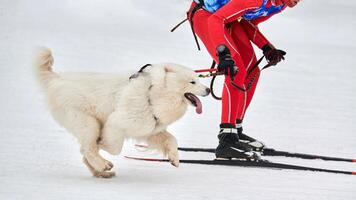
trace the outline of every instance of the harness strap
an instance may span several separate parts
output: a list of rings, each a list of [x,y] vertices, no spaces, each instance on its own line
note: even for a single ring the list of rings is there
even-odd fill
[[[143,74],[144,69],[147,69],[145,68],[152,66],[150,67],[154,66],[151,64],[147,64],[145,65],[142,67],[141,67],[139,71],[134,74],[130,76],[129,80],[134,79],[132,78],[137,78],[142,72]],[[156,122],[156,126],[160,123],[159,119],[153,112],[152,110],[152,116],[153,118]],[[152,105],[152,103],[150,97],[148,97],[148,103],[151,107]],[[152,89],[153,85],[150,85],[148,89],[150,91]]]
[[[215,95],[213,88],[214,83],[217,76],[218,75],[211,75],[214,73],[210,72],[210,75],[214,76],[213,77],[210,83],[210,85],[211,95],[212,95],[214,99],[219,100],[223,99],[222,98]],[[216,65],[216,63],[214,59],[213,61],[210,69],[215,69]]]
[[[201,0],[200,1],[200,3],[195,6],[192,10],[190,14],[190,17],[188,18],[192,19],[190,21],[191,28],[196,44],[199,51],[201,50],[199,42],[197,38],[197,36],[194,29],[193,19],[195,14],[199,9],[203,8],[204,2]],[[187,15],[189,14],[188,12]]]
[[[203,8],[204,2],[203,0],[199,0],[200,3],[196,3],[196,4],[193,9],[192,9],[190,13],[188,11],[187,14],[187,18],[182,21],[175,26],[171,29],[171,32],[173,32],[190,18],[191,19],[190,23],[192,32],[197,46],[199,51],[201,50],[200,45],[197,38],[194,28],[193,24],[193,20],[192,20],[196,12],[197,11],[202,8]]]
[[[172,28],[170,32],[173,32],[184,23],[189,20],[188,19],[187,17],[186,19],[185,19]]]
[[[129,77],[129,81],[130,80],[134,78],[137,78],[140,74],[141,72],[142,74],[143,70],[150,66],[152,66],[152,64],[148,64],[144,65],[143,67],[141,67],[139,71]]]
[[[251,88],[253,84],[256,79],[257,75],[254,75],[254,77],[252,77],[248,83],[246,88],[242,88],[231,81],[231,83],[234,87],[242,92],[246,92]],[[214,99],[219,100],[223,99],[222,98],[215,95],[213,87],[215,82],[215,80],[217,76],[215,75],[213,75],[213,77],[211,81],[210,86],[211,93]],[[263,60],[265,56],[262,56],[253,66],[247,73],[247,76],[251,74],[260,64]],[[268,64],[264,66],[261,70],[261,71],[266,69],[274,65],[272,63],[268,63]],[[211,69],[214,69],[216,65],[216,63],[217,62],[213,61]]]

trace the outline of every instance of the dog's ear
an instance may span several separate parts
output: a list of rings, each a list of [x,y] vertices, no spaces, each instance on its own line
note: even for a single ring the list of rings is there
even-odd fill
[[[166,77],[167,73],[171,72],[172,70],[169,66],[165,65],[154,65],[156,66],[152,67],[150,72],[151,76],[151,81],[154,86],[159,87],[164,87],[165,85]]]
[[[168,74],[171,73],[176,73],[176,70],[171,65],[167,64],[163,64],[161,65],[157,65],[152,68],[151,69],[152,84],[156,86],[156,87],[161,86],[162,88],[166,87],[167,77]]]

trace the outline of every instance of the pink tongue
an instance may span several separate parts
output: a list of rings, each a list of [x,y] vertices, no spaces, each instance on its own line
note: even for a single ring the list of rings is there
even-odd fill
[[[196,108],[196,113],[201,114],[202,112],[202,104],[198,97],[197,97],[194,95],[190,95],[195,101],[197,105]]]

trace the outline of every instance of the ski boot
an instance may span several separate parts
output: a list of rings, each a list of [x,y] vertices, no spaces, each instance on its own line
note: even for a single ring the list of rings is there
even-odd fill
[[[243,129],[241,123],[242,122],[237,121],[236,126],[238,136],[239,140],[239,142],[243,143],[251,148],[253,149],[251,150],[258,152],[262,152],[265,146],[263,143],[243,133]]]
[[[216,157],[216,159],[220,160],[227,159],[234,159],[248,161],[252,161],[259,160],[259,156],[251,150],[254,150],[248,145],[239,141],[237,128],[231,126],[228,126],[223,124],[221,125],[220,126],[220,132],[218,136],[219,140],[219,144],[216,149],[215,153]]]

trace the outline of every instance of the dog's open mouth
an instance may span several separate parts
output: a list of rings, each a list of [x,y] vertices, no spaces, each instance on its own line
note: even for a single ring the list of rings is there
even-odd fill
[[[192,105],[196,107],[196,112],[199,114],[203,113],[202,112],[202,104],[198,97],[195,95],[191,93],[185,93],[184,96],[190,101]]]

